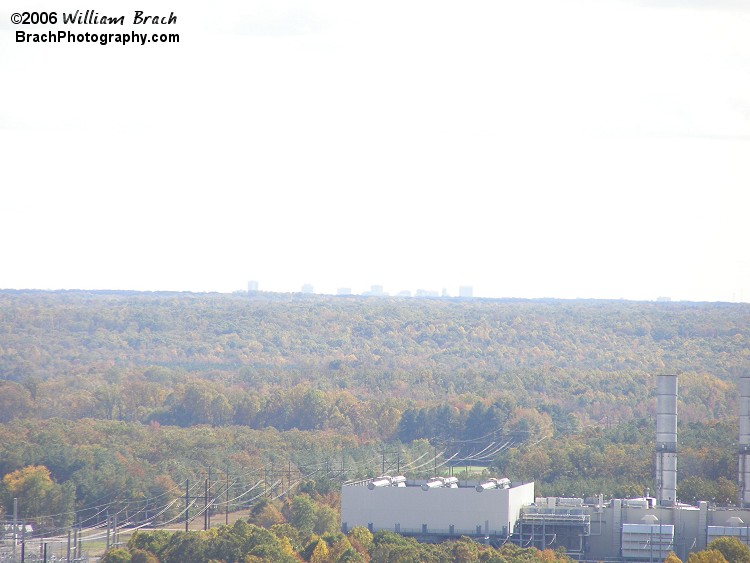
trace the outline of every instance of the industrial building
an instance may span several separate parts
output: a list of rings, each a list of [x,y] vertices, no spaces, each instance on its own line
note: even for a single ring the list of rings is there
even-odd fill
[[[453,477],[435,478],[425,481],[388,476],[343,486],[341,501],[342,527],[345,531],[359,525],[368,527],[371,531],[388,530],[415,537],[423,541],[442,541],[464,535],[496,546],[510,541],[524,547],[534,546],[540,549],[564,547],[570,556],[581,561],[662,561],[670,551],[685,561],[690,552],[702,550],[717,537],[733,536],[750,547],[750,374],[739,379],[739,436],[738,467],[739,497],[737,507],[711,507],[704,500],[696,505],[683,504],[678,501],[677,470],[678,458],[677,425],[678,380],[676,375],[659,375],[657,379],[657,401],[655,457],[655,495],[633,499],[575,498],[534,498],[534,483],[512,483],[507,479],[494,479],[483,483],[460,481]]]
[[[389,530],[406,535],[415,536],[424,541],[441,541],[445,539],[466,536],[488,541],[505,541],[515,526],[522,506],[531,505],[534,501],[534,483],[512,485],[507,479],[489,480],[485,482],[459,482],[456,477],[434,478],[427,480],[407,480],[402,476],[390,477],[384,476],[371,481],[363,481],[343,487],[341,499],[342,529],[346,531],[355,526],[365,526],[372,531]]]

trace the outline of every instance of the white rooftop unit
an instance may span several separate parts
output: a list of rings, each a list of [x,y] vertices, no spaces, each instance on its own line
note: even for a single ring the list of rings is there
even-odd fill
[[[538,506],[554,507],[558,506],[565,507],[582,507],[584,504],[584,499],[579,497],[535,497],[535,504]]]
[[[434,488],[439,488],[443,487],[452,488],[458,488],[458,478],[454,477],[433,477],[425,483],[421,485],[422,490],[427,491]]]
[[[583,507],[584,498],[580,498],[558,497],[557,501],[557,505],[563,507]]]
[[[511,485],[511,481],[506,478],[497,479],[493,477],[486,482],[478,484],[475,488],[477,492],[481,492],[485,490],[489,490],[497,488],[509,488]]]
[[[663,525],[653,521],[649,523],[633,524],[626,523],[622,525],[622,536],[621,540],[622,552],[622,558],[632,560],[663,561],[669,552],[674,550],[674,525]],[[652,514],[650,519],[657,519]]]
[[[387,487],[391,486],[396,487],[405,487],[406,478],[403,476],[392,476],[384,475],[371,480],[367,485],[369,489],[373,489],[379,487]]]
[[[642,508],[649,509],[654,508],[656,499],[651,497],[642,497],[644,498],[639,498],[623,499],[623,506],[631,508]]]

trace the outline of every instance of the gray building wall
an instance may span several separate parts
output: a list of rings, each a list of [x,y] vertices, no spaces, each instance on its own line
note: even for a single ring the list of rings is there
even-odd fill
[[[383,530],[398,531],[402,533],[417,534],[426,532],[431,534],[474,535],[478,533],[496,536],[505,535],[514,527],[522,506],[534,503],[534,483],[529,483],[506,489],[494,489],[477,492],[473,486],[463,486],[456,488],[437,488],[424,491],[418,486],[396,487],[377,487],[372,490],[365,486],[346,486],[342,488],[341,507],[342,527],[349,529],[355,526],[370,526],[373,531]]]
[[[682,560],[686,561],[689,553],[705,549],[708,539],[709,527],[713,527],[714,534],[719,527],[736,528],[736,517],[743,522],[742,531],[731,531],[726,535],[732,535],[745,542],[750,536],[750,510],[735,508],[722,508],[709,510],[706,502],[701,502],[698,507],[663,507],[645,508],[629,507],[619,499],[602,508],[589,507],[585,508],[591,516],[590,534],[586,559],[596,560],[620,557],[622,548],[622,532],[623,524],[638,524],[649,523],[649,519],[643,520],[647,516],[656,516],[655,525],[674,526],[674,542],[672,549]],[[648,546],[644,543],[644,557],[649,551]],[[730,525],[734,518],[735,526]]]

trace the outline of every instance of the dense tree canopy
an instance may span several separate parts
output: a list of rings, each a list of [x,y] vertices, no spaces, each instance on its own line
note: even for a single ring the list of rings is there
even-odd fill
[[[534,548],[521,548],[507,544],[498,549],[479,544],[467,538],[436,545],[419,543],[390,532],[379,532],[374,535],[362,527],[353,528],[347,536],[338,532],[321,535],[308,534],[299,550],[292,548],[290,540],[280,529],[275,533],[239,520],[233,527],[224,526],[207,532],[179,532],[166,537],[162,532],[139,532],[130,539],[127,550],[118,548],[110,551],[103,560],[113,563],[134,563],[136,554],[148,553],[163,563],[208,563],[212,561],[230,563],[253,562],[276,563],[303,561],[314,563],[348,562],[353,563],[412,563],[417,561],[440,563],[505,563],[511,561],[524,561],[528,563],[566,563],[572,561],[563,553],[550,550],[540,551]]]
[[[252,549],[226,530],[220,538],[187,535],[150,548],[135,546],[127,552],[132,559],[146,556],[133,549],[176,560],[184,550],[226,549],[247,559],[309,551],[308,558],[405,559],[416,554],[438,562],[444,553],[391,538],[372,540],[355,536],[328,541],[338,509],[334,483],[400,469],[414,477],[428,476],[450,458],[477,461],[474,470],[537,482],[537,493],[576,497],[603,492],[615,496],[639,495],[653,485],[652,450],[655,373],[680,374],[680,497],[729,504],[736,495],[736,376],[750,370],[750,304],[644,303],[613,301],[407,299],[266,294],[240,295],[114,292],[0,291],[0,499],[6,511],[16,494],[28,516],[55,502],[56,515],[112,502],[154,514],[165,499],[173,507],[153,517],[160,522],[174,518],[186,482],[198,487],[212,470],[214,482],[231,476],[230,490],[238,495],[261,488],[267,494],[241,496],[237,503],[259,527],[276,529],[289,545],[244,529],[240,535],[259,538]],[[452,557],[501,562],[509,553],[484,552],[456,541]],[[293,502],[273,503],[268,490],[293,493]]]

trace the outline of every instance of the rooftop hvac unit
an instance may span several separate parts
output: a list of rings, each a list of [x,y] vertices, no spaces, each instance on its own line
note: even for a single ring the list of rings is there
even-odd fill
[[[370,490],[381,487],[386,487],[390,486],[403,487],[405,486],[406,478],[403,476],[396,476],[392,477],[387,475],[383,475],[374,479],[367,485]]]
[[[503,478],[499,479],[493,478],[488,481],[484,483],[478,484],[475,488],[477,492],[481,492],[485,490],[503,488],[505,489],[510,488],[511,482],[508,478]]]
[[[458,478],[454,477],[433,477],[421,486],[422,490],[427,491],[434,488],[458,488]]]

